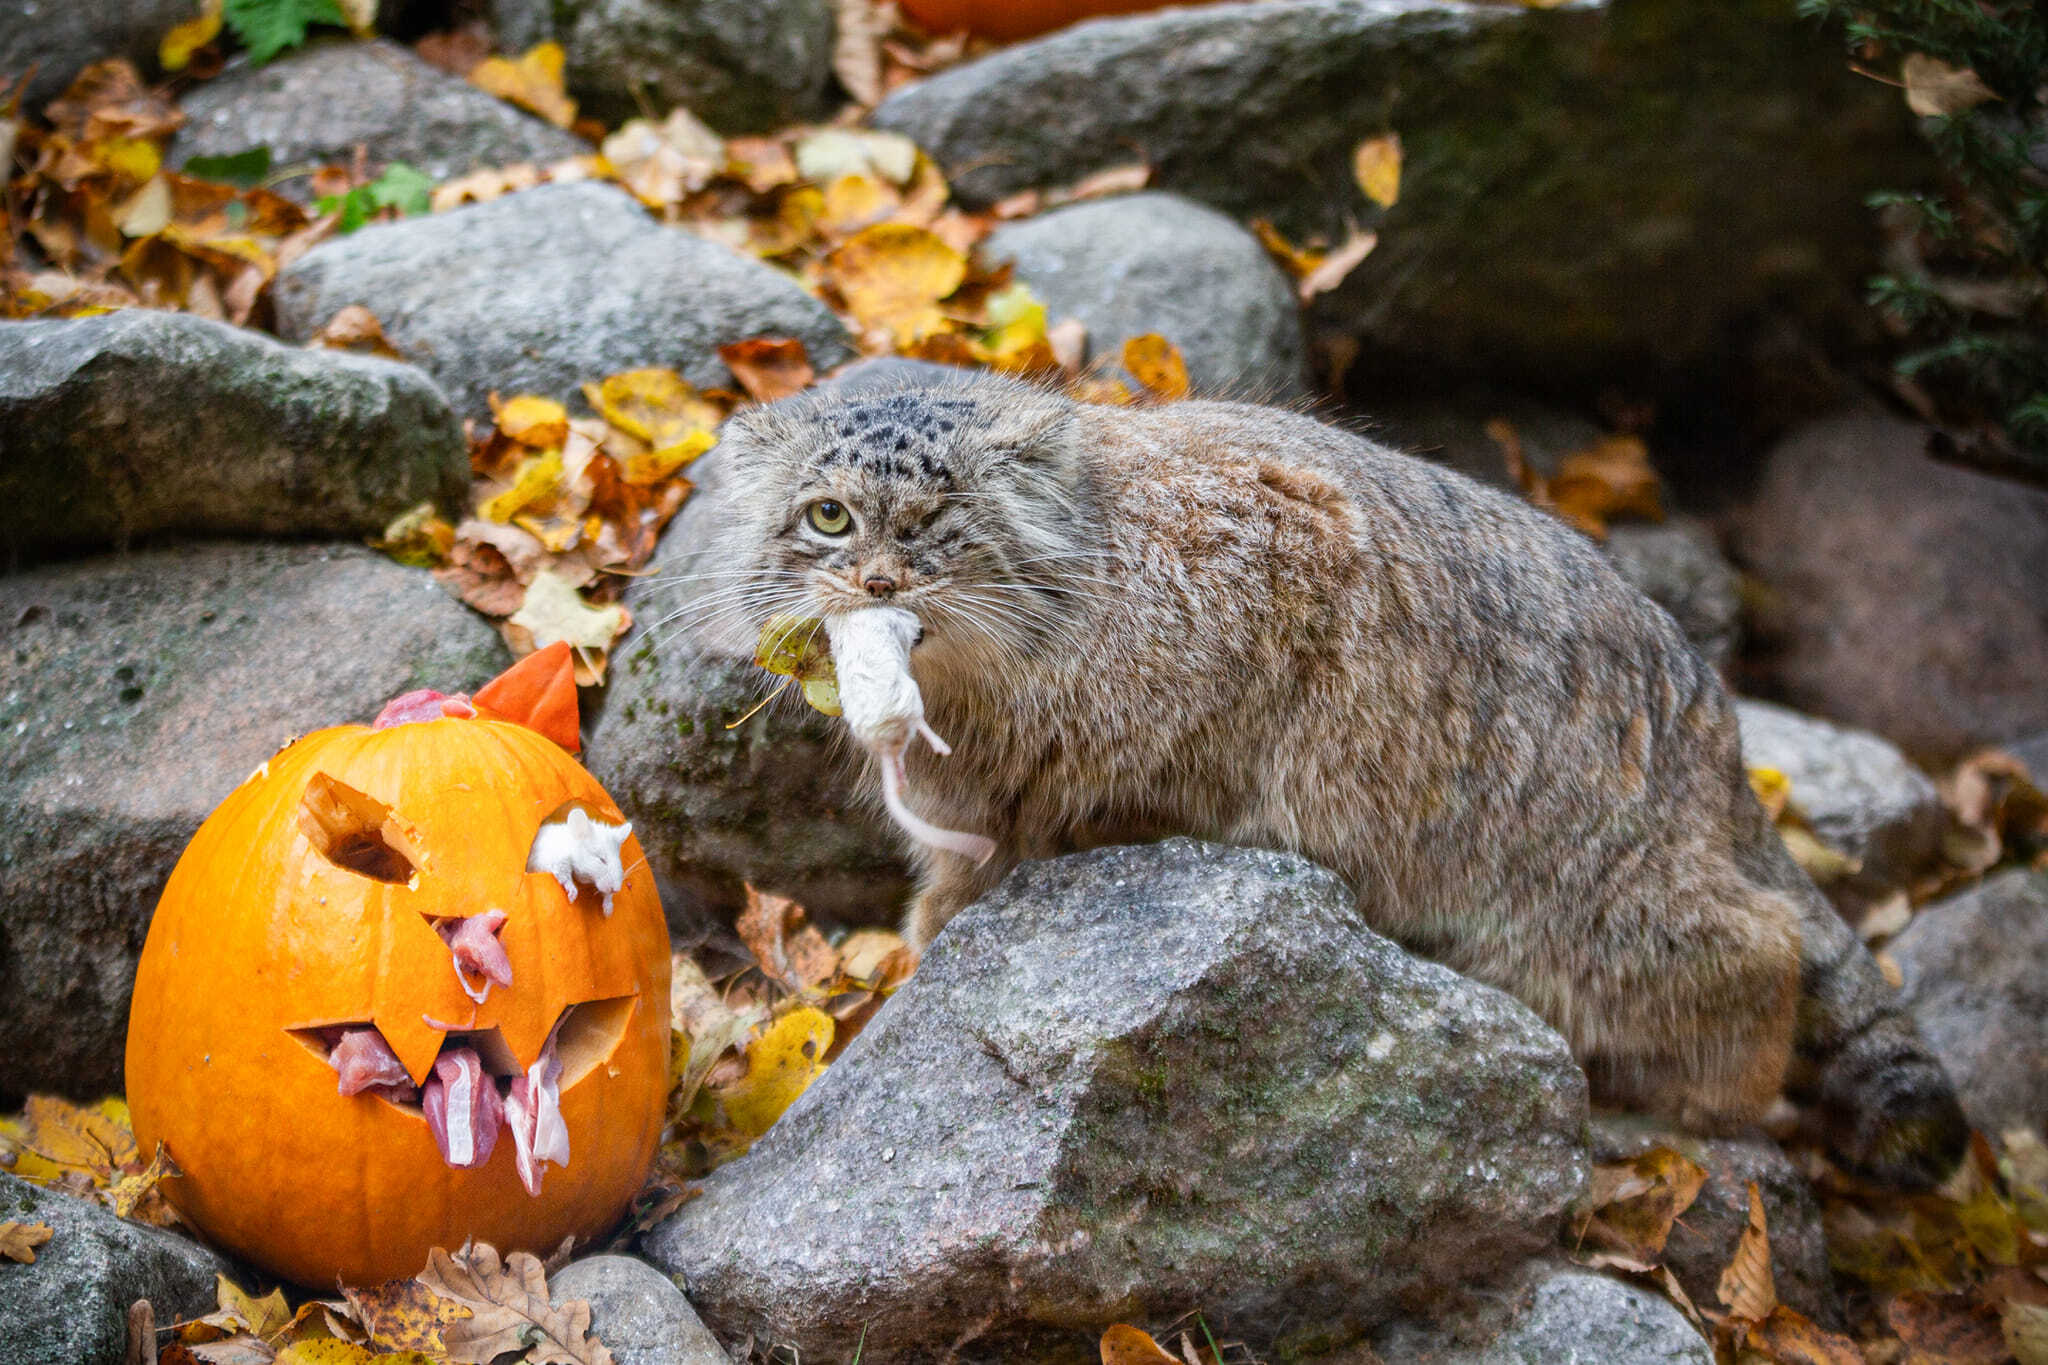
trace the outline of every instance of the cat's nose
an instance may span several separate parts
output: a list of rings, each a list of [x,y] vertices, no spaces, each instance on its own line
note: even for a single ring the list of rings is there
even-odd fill
[[[872,597],[887,597],[897,589],[897,583],[892,577],[872,573],[863,580],[863,587]]]

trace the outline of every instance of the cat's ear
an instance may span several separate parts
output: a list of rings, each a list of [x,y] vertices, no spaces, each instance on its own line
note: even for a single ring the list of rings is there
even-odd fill
[[[982,423],[977,442],[994,457],[1061,471],[1078,464],[1076,408],[1071,400],[1018,383],[1001,403],[984,403],[978,415]]]

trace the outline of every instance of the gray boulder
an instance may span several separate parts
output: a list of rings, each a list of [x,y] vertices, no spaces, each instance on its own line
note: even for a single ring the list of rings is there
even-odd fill
[[[94,1097],[118,1089],[133,971],[161,887],[194,830],[215,805],[288,738],[326,725],[367,720],[394,694],[426,685],[468,690],[504,667],[507,655],[495,633],[425,574],[358,547],[199,544],[137,555],[88,559],[0,579],[0,789],[8,791],[10,816],[0,834],[0,1107],[31,1089]]]
[[[826,113],[834,29],[832,0],[489,0],[501,46],[517,51],[550,38],[562,42],[567,52],[566,83],[588,112],[612,124],[652,108],[660,112],[681,104],[718,129],[731,132],[759,131]]]
[[[7,88],[34,71],[23,95],[23,111],[37,110],[44,102],[63,91],[83,67],[110,57],[125,57],[146,69],[153,66],[159,39],[172,27],[194,15],[192,0],[0,0],[0,88]]]
[[[212,1311],[216,1304],[216,1274],[240,1275],[237,1267],[184,1236],[121,1220],[98,1204],[47,1190],[0,1172],[0,1220],[48,1225],[53,1234],[27,1265],[0,1258],[0,1365],[123,1365],[127,1357],[127,1313],[136,1300],[149,1299],[158,1325]]]
[[[1365,927],[1341,880],[1295,856],[1173,840],[1026,864],[941,933],[913,978],[748,1155],[721,1169],[644,1244],[657,1265],[683,1276],[699,1312],[722,1334],[793,1346],[808,1361],[866,1362],[929,1360],[959,1342],[964,1360],[1094,1359],[1094,1336],[1113,1321],[1158,1322],[1201,1304],[1208,1324],[1283,1358],[1339,1344],[1398,1312],[1425,1313],[1449,1291],[1507,1270],[1549,1243],[1585,1179],[1586,1084],[1561,1039],[1514,999],[1409,956]]]
[[[1608,1114],[1593,1119],[1593,1154],[1600,1163],[1624,1160],[1658,1146],[1670,1148],[1705,1168],[1709,1176],[1694,1202],[1672,1229],[1662,1257],[1696,1305],[1718,1306],[1718,1279],[1732,1258],[1748,1219],[1748,1185],[1754,1181],[1765,1206],[1774,1281],[1780,1300],[1820,1324],[1838,1329],[1843,1321],[1840,1302],[1832,1281],[1822,1214],[1810,1184],[1770,1138],[1760,1131],[1738,1137],[1704,1138],[1640,1117]]]
[[[649,572],[630,588],[625,600],[640,626],[616,660],[603,707],[586,739],[585,763],[633,819],[674,928],[686,934],[728,922],[745,900],[744,883],[794,897],[814,912],[849,921],[884,921],[896,914],[909,887],[898,834],[855,793],[843,723],[812,710],[791,690],[735,727],[781,680],[752,665],[753,641],[697,630],[708,619],[729,620],[712,597],[731,581],[706,549],[728,473],[716,447],[689,467],[697,491],[667,530]]]
[[[2048,1133],[2048,972],[2048,873],[2015,868],[1992,876],[1976,888],[1920,911],[1887,950],[1905,975],[1904,994],[1921,1032],[1951,1075],[1972,1125],[1993,1134],[2018,1125]]]
[[[631,1256],[599,1255],[577,1260],[553,1276],[549,1284],[552,1301],[558,1306],[569,1300],[587,1300],[592,1310],[592,1328],[619,1365],[731,1365],[731,1360],[699,1318],[675,1282],[645,1262]]]
[[[1088,327],[1088,357],[1117,356],[1125,338],[1160,333],[1180,349],[1196,389],[1206,395],[1272,401],[1298,399],[1306,394],[1300,310],[1291,284],[1258,241],[1229,217],[1174,193],[1140,193],[1079,203],[996,229],[981,245],[988,261],[1015,260],[1016,274],[1048,308],[1048,321],[1076,318]]]
[[[1696,518],[1678,515],[1659,523],[1619,522],[1612,525],[1602,548],[1630,584],[1670,613],[1693,646],[1717,669],[1729,664],[1740,638],[1741,604],[1738,576],[1720,550],[1710,525]]]
[[[397,348],[437,378],[462,416],[487,416],[488,394],[533,392],[574,400],[582,383],[635,367],[669,366],[698,386],[736,385],[715,350],[721,344],[764,334],[802,339],[814,365],[825,370],[849,356],[843,329],[831,312],[785,275],[723,246],[658,224],[627,192],[608,185],[588,182],[546,186],[434,215],[369,226],[316,248],[281,272],[273,293],[280,334],[303,341],[349,303],[368,306]]]
[[[348,536],[373,534],[404,509],[428,498],[453,507],[468,485],[468,456],[460,427],[437,385],[412,366],[338,351],[294,349],[256,333],[187,315],[129,309],[76,320],[0,322],[0,501],[11,509],[0,538],[15,554],[57,547],[121,545],[156,532]]]
[[[1580,1269],[1539,1262],[1527,1271],[1508,1305],[1488,1304],[1449,1323],[1401,1324],[1379,1336],[1375,1343],[1380,1360],[1415,1365],[1711,1365],[1715,1352],[1672,1303],[1651,1290]],[[1505,1308],[1506,1321],[1495,1322]]]
[[[591,150],[582,140],[419,59],[410,49],[386,40],[360,42],[338,37],[289,53],[259,68],[239,59],[213,79],[191,89],[180,105],[189,120],[172,145],[172,160],[180,166],[194,156],[223,156],[267,146],[275,167],[351,161],[357,146],[365,147],[373,173],[393,161],[405,162],[438,182],[481,168],[558,160]],[[297,179],[282,183],[287,193],[304,182]]]
[[[1289,234],[1341,236],[1349,219],[1377,228],[1379,247],[1311,311],[1323,325],[1362,338],[1375,353],[1445,370],[1595,387],[1623,372],[1687,386],[1728,359],[1732,334],[1787,306],[1808,322],[1868,326],[1859,283],[1875,266],[1876,227],[1862,200],[1872,187],[1908,184],[1929,163],[1896,96],[1846,71],[1836,39],[1797,16],[1791,0],[1744,6],[1699,5],[1690,0],[1616,0],[1547,10],[1440,0],[1300,0],[1199,6],[1083,24],[958,66],[892,94],[874,114],[875,125],[909,135],[935,156],[966,203],[985,204],[1026,186],[1059,186],[1104,166],[1144,159],[1154,167],[1153,185],[1189,195],[1242,219],[1270,216]],[[1397,131],[1407,152],[1399,203],[1382,213],[1353,182],[1351,153],[1364,137]]]
[[[1744,699],[1735,704],[1746,765],[1780,770],[1790,782],[1791,799],[1823,842],[1862,862],[1865,875],[1891,885],[1907,885],[1937,858],[1949,817],[1932,782],[1891,744],[1871,733],[1833,725],[1773,704]]]
[[[1875,731],[1921,761],[1940,764],[1980,745],[2005,743],[2048,729],[2048,507],[2048,492],[1933,461],[1924,452],[1927,429],[1872,411],[1852,411],[1795,431],[1771,452],[1752,501],[1734,516],[1730,543],[1737,560],[1766,589],[1755,617],[1754,689],[1818,716]]]

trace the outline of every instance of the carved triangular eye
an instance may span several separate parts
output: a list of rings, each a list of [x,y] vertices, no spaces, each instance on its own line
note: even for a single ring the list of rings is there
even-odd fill
[[[324,773],[315,773],[307,784],[299,805],[299,827],[314,847],[328,861],[351,872],[383,882],[408,885],[425,861],[412,831],[385,804]]]

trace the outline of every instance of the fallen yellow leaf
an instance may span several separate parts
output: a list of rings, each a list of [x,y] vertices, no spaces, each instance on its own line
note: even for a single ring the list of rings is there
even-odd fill
[[[517,58],[489,57],[469,71],[468,81],[490,93],[525,108],[564,129],[575,122],[577,105],[564,91],[565,50],[560,43],[550,41],[539,44]]]
[[[1953,115],[1999,98],[1972,69],[1954,67],[1924,54],[1912,54],[1903,61],[1902,73],[1906,102],[1913,113],[1924,117]]]
[[[1399,199],[1403,154],[1399,134],[1390,133],[1364,141],[1354,150],[1353,161],[1354,176],[1361,189],[1368,198],[1384,207],[1393,207]]]
[[[1190,390],[1191,384],[1185,361],[1175,345],[1162,336],[1152,333],[1126,339],[1122,349],[1122,361],[1125,369],[1146,389],[1159,399],[1170,401],[1185,398]]]
[[[479,508],[479,515],[492,522],[507,523],[516,514],[554,494],[565,470],[560,450],[550,450],[524,458],[515,471],[509,488],[485,501]]]
[[[213,41],[222,27],[221,0],[205,0],[201,14],[170,29],[160,41],[158,50],[159,64],[167,73],[184,70],[198,49]]]
[[[862,326],[887,328],[900,348],[947,326],[937,303],[957,290],[967,276],[967,256],[926,229],[903,224],[880,223],[858,232],[825,258],[826,273]]]
[[[1104,1332],[1100,1342],[1100,1357],[1103,1365],[1185,1365],[1179,1359],[1166,1351],[1150,1335],[1135,1327],[1120,1323],[1113,1325]]]
[[[53,1229],[47,1224],[0,1221],[0,1256],[21,1263],[32,1263],[36,1260],[35,1249],[49,1242],[53,1235]]]
[[[830,1015],[807,1005],[785,1014],[746,1047],[747,1074],[716,1092],[729,1124],[738,1132],[752,1139],[763,1135],[809,1085],[826,1069],[825,1056],[833,1039],[834,1025]]]
[[[569,429],[567,409],[558,401],[534,395],[519,395],[500,403],[493,396],[492,407],[498,430],[513,441],[530,448],[543,450],[560,448],[566,441]]]
[[[594,606],[583,599],[569,580],[551,568],[541,571],[528,586],[521,608],[509,618],[509,623],[531,632],[536,649],[564,640],[574,648],[603,651],[627,628],[631,620],[623,605]]]

